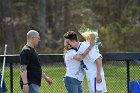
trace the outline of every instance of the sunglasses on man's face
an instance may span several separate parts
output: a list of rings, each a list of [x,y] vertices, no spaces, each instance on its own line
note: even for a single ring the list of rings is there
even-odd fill
[[[36,39],[40,40],[40,37],[34,37],[32,38],[38,38]]]

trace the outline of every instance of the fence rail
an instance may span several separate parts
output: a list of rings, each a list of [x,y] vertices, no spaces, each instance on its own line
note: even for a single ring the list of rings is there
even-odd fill
[[[115,52],[112,52],[108,53],[101,53],[103,57],[103,60],[110,61],[129,61],[136,60],[140,60],[140,52],[120,52],[116,53],[118,52],[113,53]],[[63,54],[39,54],[39,56],[41,60],[41,61],[46,62],[63,62],[64,61],[63,58]],[[19,57],[19,55],[17,54],[15,55],[6,55],[6,63],[16,62],[20,62]],[[4,55],[0,55],[0,63],[4,61],[3,60]]]
[[[103,57],[103,61],[126,61],[126,68],[127,76],[126,74],[127,78],[127,93],[129,93],[129,89],[130,73],[130,62],[135,62],[135,61],[139,62],[140,60],[140,52],[121,52],[115,53],[111,52],[109,53],[101,53]],[[6,65],[8,62],[10,69],[10,93],[13,93],[13,70],[14,66],[13,68],[13,63],[18,63],[20,62],[19,55],[20,54],[15,54],[17,55],[6,55]],[[64,62],[63,55],[64,54],[39,54],[39,55],[41,62],[50,63],[58,63],[62,62],[60,63]],[[0,55],[0,63],[2,64],[4,56],[5,55]]]

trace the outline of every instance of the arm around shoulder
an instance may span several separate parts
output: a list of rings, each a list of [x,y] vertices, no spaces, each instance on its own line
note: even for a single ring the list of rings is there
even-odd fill
[[[83,60],[90,51],[94,45],[91,43],[90,43],[89,47],[83,52],[85,53],[80,54],[76,54],[74,57],[75,60],[79,61]]]

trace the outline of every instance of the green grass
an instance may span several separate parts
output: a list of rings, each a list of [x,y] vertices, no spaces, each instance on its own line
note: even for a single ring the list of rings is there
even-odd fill
[[[126,68],[126,67],[121,66],[105,65],[104,67],[105,77],[107,85],[107,93],[127,93],[127,78],[126,73],[127,75]],[[63,81],[63,77],[65,74],[65,66],[61,65],[57,65],[53,64],[51,65],[46,66],[42,66],[43,71],[49,76],[53,79],[53,84],[50,86],[48,85],[46,81],[42,79],[41,88],[41,92],[39,93],[66,93],[66,89],[65,89]],[[15,66],[14,65],[13,71],[14,69],[13,76],[13,83],[14,90],[13,88],[13,93],[21,93],[21,90],[19,85],[20,73],[19,69],[19,65]],[[10,93],[10,71],[8,65],[5,69],[5,74],[4,78],[8,88],[8,92],[6,93]],[[130,80],[136,80],[139,76],[138,77],[139,70],[139,66],[131,66],[130,69],[131,70],[130,77],[134,77]],[[89,93],[87,84],[86,79],[85,79],[83,83],[84,87],[84,93]]]

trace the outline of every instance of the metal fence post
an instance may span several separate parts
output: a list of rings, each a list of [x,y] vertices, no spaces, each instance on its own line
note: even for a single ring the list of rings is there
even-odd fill
[[[14,63],[10,62],[10,93],[13,93],[13,64]]]
[[[126,61],[127,63],[127,93],[129,93],[129,87],[130,75],[130,61]]]

